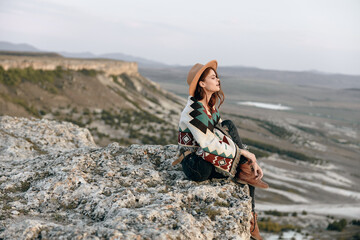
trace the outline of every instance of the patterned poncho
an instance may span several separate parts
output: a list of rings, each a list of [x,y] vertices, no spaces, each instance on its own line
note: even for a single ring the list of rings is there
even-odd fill
[[[236,173],[236,169],[239,162],[240,152],[237,146],[228,135],[220,126],[221,120],[220,115],[216,108],[212,115],[205,109],[201,102],[197,101],[194,97],[189,96],[187,104],[181,114],[179,125],[178,143],[180,148],[179,151],[190,151],[195,152],[205,160],[211,163],[215,166],[215,170],[223,174],[224,175],[234,177]]]

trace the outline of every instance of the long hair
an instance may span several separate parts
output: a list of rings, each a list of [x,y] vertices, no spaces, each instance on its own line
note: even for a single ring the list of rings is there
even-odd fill
[[[206,68],[200,77],[195,90],[194,97],[197,101],[199,101],[206,97],[205,90],[199,85],[200,81],[204,81],[207,75],[209,74],[210,70],[213,70],[215,73],[216,77],[218,77],[216,70],[211,67],[207,67],[209,68]],[[218,108],[220,108],[221,104],[224,102],[225,96],[221,88],[221,82],[220,85],[220,90],[217,92],[213,93],[209,100],[206,99],[209,107],[210,107],[210,111],[212,115],[213,112],[213,107],[218,103],[219,103]]]

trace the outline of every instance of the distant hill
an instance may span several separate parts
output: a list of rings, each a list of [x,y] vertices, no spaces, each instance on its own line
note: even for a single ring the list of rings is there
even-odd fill
[[[109,59],[120,60],[130,62],[137,62],[140,67],[163,67],[167,66],[166,64],[159,62],[142,58],[121,53],[110,53],[97,55],[90,52],[78,52],[74,53],[72,52],[60,51],[59,54],[65,57],[72,58],[104,58]],[[41,50],[32,46],[28,44],[15,44],[8,42],[0,41],[0,51],[9,51],[32,52],[46,52],[48,51]]]
[[[70,52],[59,52],[62,56],[74,58],[103,58],[107,59],[120,60],[130,62],[137,62],[140,68],[141,67],[166,67],[167,65],[162,63],[142,58],[124,54],[122,53],[110,53],[97,55],[90,52],[68,53]]]
[[[81,52],[75,53],[65,52],[62,51],[58,53],[65,57],[72,58],[96,58],[98,57],[94,54],[90,52]]]
[[[8,42],[2,41],[0,41],[0,50],[11,51],[23,51],[34,52],[38,52],[42,51],[28,44],[23,43],[21,44],[16,44]]]
[[[165,64],[160,62],[155,61],[142,58],[124,54],[120,53],[106,53],[108,54],[103,54],[99,55],[99,57],[112,59],[121,60],[138,62],[139,66],[142,67],[162,67],[169,66]]]
[[[224,80],[223,84],[228,85],[228,89],[239,91],[238,86],[239,82],[248,81],[252,84],[257,83],[261,85],[268,84],[283,84],[295,86],[297,87],[305,85],[320,88],[338,89],[353,88],[360,88],[360,75],[331,74],[329,73],[322,73],[311,71],[286,71],[262,69],[251,67],[245,67],[239,66],[235,67],[219,66],[218,71],[220,78]],[[166,84],[185,85],[185,81],[188,72],[191,66],[169,66],[160,68],[151,67],[138,67],[141,74],[153,80],[153,81]]]

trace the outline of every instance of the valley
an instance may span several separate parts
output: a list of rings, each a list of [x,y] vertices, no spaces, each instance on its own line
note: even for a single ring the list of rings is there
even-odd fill
[[[306,72],[287,72],[242,68],[223,67],[218,70],[226,99],[220,110],[222,119],[231,119],[237,126],[242,140],[256,156],[264,172],[264,180],[270,184],[269,190],[256,190],[256,207],[262,229],[267,229],[266,239],[274,239],[283,233],[284,229],[291,230],[295,239],[340,239],[344,236],[351,238],[358,236],[360,227],[351,224],[360,214],[360,188],[359,184],[360,155],[360,76],[330,75]],[[169,67],[137,68],[137,64],[111,60],[98,60],[69,59],[57,55],[33,56],[10,56],[3,52],[0,58],[0,114],[18,117],[39,118],[73,123],[90,131],[97,145],[102,146],[115,142],[123,146],[138,144],[164,145],[177,144],[177,129],[180,113],[185,105],[188,88],[185,81],[189,67]],[[344,218],[349,223],[342,233],[326,230],[328,225]],[[74,63],[73,67],[66,67],[69,62]],[[122,71],[108,66],[119,66]],[[252,104],[239,104],[246,102]]]
[[[257,69],[250,69],[219,67],[218,71],[226,100],[220,110],[222,119],[230,119],[235,122],[242,140],[256,156],[264,172],[264,179],[270,186],[268,190],[256,189],[256,208],[261,212],[259,216],[263,229],[268,229],[268,233],[263,236],[267,239],[277,239],[283,233],[275,232],[287,224],[297,225],[287,239],[332,239],[358,239],[360,228],[348,223],[346,230],[341,233],[325,230],[330,223],[345,218],[349,223],[360,216],[360,188],[359,184],[360,155],[360,76],[329,76],[313,73],[269,71]],[[184,67],[160,68],[139,68],[141,74],[160,84],[164,88],[182,97],[187,95],[188,87],[185,81],[188,69]],[[269,210],[288,214],[283,216],[269,214]],[[267,106],[285,106],[289,109],[271,108]],[[277,230],[267,228],[279,224]],[[255,102],[259,104],[241,104],[242,102]],[[305,211],[306,215],[301,214]]]

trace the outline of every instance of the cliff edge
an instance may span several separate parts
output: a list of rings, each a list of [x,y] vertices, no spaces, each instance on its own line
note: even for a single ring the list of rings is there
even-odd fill
[[[136,62],[127,62],[118,60],[102,59],[89,59],[69,58],[65,58],[59,55],[55,54],[44,54],[39,53],[31,55],[31,54],[25,52],[24,55],[17,54],[13,52],[0,51],[0,64],[5,70],[13,68],[26,68],[31,67],[34,69],[50,70],[54,70],[58,67],[61,67],[65,69],[77,70],[86,69],[100,71],[104,72],[107,75],[119,75],[125,73],[129,75],[133,75],[138,76],[138,66]]]
[[[60,238],[71,239],[205,239],[249,239],[251,200],[248,196],[248,189],[228,180],[211,180],[199,183],[187,180],[180,166],[172,167],[171,163],[176,152],[176,145],[134,145],[123,147],[114,142],[105,147],[96,146],[89,131],[71,123],[3,116],[0,120],[0,189],[1,193],[0,226],[0,239],[56,239]]]

